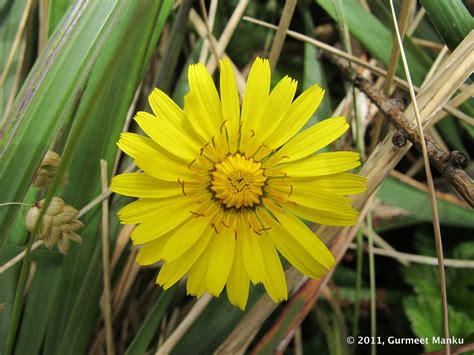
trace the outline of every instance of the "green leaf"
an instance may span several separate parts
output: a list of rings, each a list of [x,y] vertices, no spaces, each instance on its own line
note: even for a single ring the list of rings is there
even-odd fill
[[[411,323],[413,330],[417,337],[422,338],[428,337],[428,342],[424,346],[426,351],[435,351],[443,348],[445,346],[433,343],[433,338],[442,337],[443,331],[441,309],[441,301],[439,297],[427,297],[422,295],[415,297],[408,297],[403,302],[406,314]],[[465,339],[473,333],[474,325],[474,320],[469,318],[466,314],[451,307],[448,307],[448,312],[450,335],[459,338]]]
[[[126,350],[125,355],[144,354],[149,346],[153,336],[157,334],[157,330],[175,293],[176,287],[170,289],[162,292],[154,306],[149,312],[148,318],[146,318],[132,342]]]
[[[409,212],[411,216],[416,217],[419,221],[432,222],[432,215],[429,206],[430,202],[428,193],[410,186],[394,178],[390,177],[385,179],[378,193],[377,197],[384,202],[401,208]],[[444,225],[449,225],[470,227],[474,227],[474,215],[470,209],[462,207],[454,203],[439,199],[437,200],[440,223]]]
[[[432,23],[450,50],[454,50],[464,38],[468,35],[470,31],[474,29],[474,19],[461,0],[440,1],[426,0],[421,0],[422,5],[426,11]]]
[[[59,282],[59,275],[61,271],[61,265],[57,264],[43,264],[39,264],[31,285],[29,292],[31,296],[28,301],[21,323],[16,351],[17,354],[39,354],[41,348],[49,317],[51,310],[54,305],[54,299],[50,296],[54,294]]]
[[[129,106],[150,62],[159,36],[171,7],[171,1],[166,1],[160,12],[160,2],[132,2],[124,2],[115,29],[97,60],[83,93],[66,146],[76,140],[79,148],[74,153],[70,173],[70,184],[62,191],[66,202],[78,208],[85,205],[100,193],[100,159],[105,159],[108,163],[108,173],[110,177],[117,151],[116,142],[123,127]],[[84,241],[82,245],[71,249],[64,261],[64,266],[58,291],[56,308],[53,310],[46,338],[45,353],[64,353],[73,348],[78,353],[84,353],[89,342],[90,330],[97,322],[99,298],[102,291],[101,277],[100,236],[100,205],[98,205],[82,218],[86,228],[80,231]],[[118,224],[117,216],[111,215],[111,238],[115,238]],[[63,309],[68,309],[70,313],[65,313]]]
[[[13,106],[9,117],[5,120],[0,133],[4,137],[0,141],[0,181],[16,182],[12,184],[0,184],[0,202],[22,201],[28,189],[35,171],[64,121],[65,116],[83,85],[91,69],[99,50],[108,38],[108,33],[115,20],[116,0],[100,2],[78,2],[58,32],[52,37],[29,76]],[[19,208],[14,205],[0,208],[0,233],[3,243],[13,223],[13,219]]]

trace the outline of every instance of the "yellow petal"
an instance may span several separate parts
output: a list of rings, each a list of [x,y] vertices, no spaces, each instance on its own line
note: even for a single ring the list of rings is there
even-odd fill
[[[203,137],[198,134],[192,127],[184,111],[165,93],[157,88],[155,88],[149,96],[149,102],[151,107],[157,118],[166,121],[167,123],[176,127],[184,132],[202,145],[206,143]]]
[[[367,190],[367,180],[365,177],[348,173],[341,173],[337,174],[327,175],[321,176],[309,177],[293,178],[289,177],[280,183],[289,186],[287,185],[292,185],[294,189],[302,190],[307,189],[308,193],[323,190],[341,195],[351,195],[360,193]],[[271,184],[280,184],[275,179]]]
[[[335,263],[334,257],[323,242],[298,218],[289,212],[283,213],[279,210],[267,205],[282,227],[287,231],[288,237],[286,243],[297,245],[299,245],[325,269],[327,270],[333,267]],[[322,271],[321,269],[313,271],[317,272]],[[294,255],[298,256],[298,252]]]
[[[157,118],[165,121],[176,126],[180,127],[186,119],[186,117],[184,113],[166,93],[157,88],[155,88],[151,93],[148,98],[149,103],[153,111]]]
[[[295,206],[291,204],[287,204],[283,207],[306,220],[320,224],[332,226],[351,226],[355,224],[357,220],[359,213],[356,209],[335,211],[328,211],[302,206]]]
[[[271,169],[277,169],[282,171],[290,177],[303,177],[327,175],[339,173],[358,167],[360,164],[360,158],[359,153],[353,152],[339,151],[341,152],[333,152],[321,153],[307,158],[281,165]]]
[[[265,278],[265,266],[263,260],[262,255],[258,241],[259,236],[249,229],[249,227],[244,225],[241,230],[243,231],[239,236],[242,240],[242,248],[244,264],[246,268],[248,274],[253,283],[255,284],[263,282]]]
[[[272,159],[279,160],[283,157],[285,157],[284,163],[303,158],[317,151],[326,146],[341,136],[349,127],[344,117],[334,117],[322,121],[296,135],[277,152]]]
[[[191,268],[188,275],[187,284],[187,294],[190,295],[200,297],[206,291],[207,283],[207,272],[212,251],[213,240],[216,236],[215,233],[211,235],[211,240],[207,247],[198,259]]]
[[[188,73],[188,79],[191,92],[196,95],[196,97],[204,114],[211,124],[213,128],[213,135],[217,135],[221,126],[223,121],[221,103],[212,78],[207,69],[206,66],[200,63],[189,66]],[[210,136],[204,138],[210,139]]]
[[[260,208],[257,212],[259,216],[265,224],[271,228],[266,232],[280,253],[294,266],[305,275],[318,279],[324,275],[327,270],[318,260],[318,254],[312,254],[301,244],[294,238],[292,234],[283,227],[280,223],[276,221]]]
[[[209,218],[203,217],[194,217],[180,227],[170,239],[164,248],[162,254],[163,258],[166,262],[170,262],[176,260],[194,245],[203,235],[206,228],[210,226],[210,222]]]
[[[169,152],[190,162],[191,161],[199,156],[199,152],[202,145],[180,129],[146,112],[141,111],[137,113],[134,118],[142,130],[159,145]]]
[[[330,192],[319,189],[315,189],[310,186],[306,188],[300,185],[296,187],[287,185],[286,188],[279,187],[275,189],[268,187],[267,190],[270,196],[272,191],[278,192],[284,196],[288,196],[287,199],[290,203],[294,202],[298,205],[304,206],[320,210],[329,211],[352,211],[351,201],[346,197]]]
[[[250,70],[246,85],[242,107],[242,131],[241,151],[245,151],[250,139],[255,136],[255,132],[251,132],[253,122],[260,120],[266,100],[268,99],[270,89],[271,73],[270,65],[267,59],[262,59],[257,57],[254,62]]]
[[[148,174],[157,179],[176,182],[181,181],[194,181],[197,179],[197,175],[190,170],[186,164],[180,164],[169,159],[165,159],[155,156],[148,156],[139,154],[139,156],[135,159],[135,163],[137,166]]]
[[[262,113],[261,119],[252,119],[249,123],[249,129],[251,129],[255,132],[255,136],[250,141],[248,149],[252,152],[265,142],[265,140],[275,130],[285,117],[292,103],[297,87],[297,82],[290,77],[286,76],[277,84],[266,101]]]
[[[140,154],[149,155],[155,155],[160,148],[152,139],[134,133],[124,132],[120,136],[118,143],[117,143],[120,149],[133,158]]]
[[[271,299],[275,302],[279,302],[288,298],[288,291],[284,272],[279,257],[272,242],[266,233],[262,233],[258,240],[266,268],[266,276],[263,284]]]
[[[165,245],[169,239],[173,234],[173,232],[168,232],[167,234],[159,238],[153,240],[142,245],[137,254],[136,262],[141,265],[150,265],[155,263],[162,259],[161,253]]]
[[[175,181],[174,182],[159,180],[145,173],[125,173],[113,177],[110,187],[110,191],[126,196],[152,198],[160,198],[174,196],[182,194],[182,185]]]
[[[243,258],[242,241],[238,237],[236,241],[235,252],[232,266],[226,286],[226,291],[228,295],[230,302],[243,310],[245,309],[247,303],[249,291],[249,277],[245,269]]]
[[[159,273],[157,277],[157,283],[165,289],[167,289],[172,286],[186,274],[194,264],[199,257],[200,257],[207,246],[213,232],[213,228],[208,228],[194,245],[187,251],[175,260],[173,261],[166,261]]]
[[[215,239],[207,273],[207,288],[209,293],[217,297],[222,291],[227,281],[233,261],[235,245],[235,240],[234,231],[228,228],[226,228],[223,232],[214,236]]]
[[[281,123],[273,133],[266,141],[266,144],[271,148],[275,149],[286,143],[290,139],[301,130],[319,106],[324,95],[324,90],[317,85],[313,85],[313,86],[304,91],[292,104],[285,119]]]
[[[141,199],[126,206],[119,211],[119,216],[122,223],[130,224],[141,223],[138,227],[135,228],[131,235],[134,244],[141,244],[161,236],[174,228],[192,216],[192,211],[196,204],[197,198],[188,198],[176,199],[170,198],[165,201],[151,202],[145,202]]]
[[[226,122],[225,126],[227,129],[232,154],[236,151],[237,147],[238,134],[240,125],[240,102],[238,94],[235,76],[232,65],[228,58],[220,60],[220,90],[222,107],[223,117]]]

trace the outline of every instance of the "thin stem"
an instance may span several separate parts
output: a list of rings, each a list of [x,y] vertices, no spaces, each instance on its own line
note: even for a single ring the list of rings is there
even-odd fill
[[[111,355],[115,354],[112,323],[111,291],[111,284],[110,279],[111,275],[110,268],[110,257],[109,234],[109,214],[108,199],[104,199],[102,203],[102,251],[103,273],[103,284],[104,288],[103,297],[103,313],[105,326],[106,342],[107,355]],[[108,192],[107,163],[105,160],[101,160],[100,164],[101,168],[101,177],[102,193]]]
[[[425,265],[438,266],[439,264],[438,259],[434,257],[427,256],[401,252],[396,250],[385,249],[373,247],[374,254],[395,259],[402,260],[406,262],[411,262]],[[474,261],[472,260],[448,259],[444,259],[445,266],[455,268],[463,268],[474,269]],[[349,248],[354,250],[358,250],[358,245],[354,243],[349,244]]]
[[[357,243],[356,247],[357,251],[356,279],[354,299],[354,312],[352,334],[353,337],[357,337],[358,333],[359,320],[360,314],[360,293],[362,281],[363,252],[363,238],[362,231],[359,229],[357,233]]]
[[[208,17],[206,8],[204,0],[200,0],[200,4],[201,10],[206,27],[206,30],[208,41],[210,44],[211,51],[216,61],[216,63],[219,59],[219,55],[214,42],[212,39],[212,31],[210,22]]]
[[[24,249],[24,250],[11,259],[3,265],[0,268],[0,274],[4,273],[5,271],[9,269],[24,258],[26,254],[27,250],[28,249]],[[45,243],[41,240],[38,240],[33,244],[31,248],[30,253]]]
[[[370,293],[371,332],[372,339],[375,339],[377,330],[376,311],[376,292],[375,269],[375,261],[373,249],[373,238],[371,233],[368,233],[369,264]],[[370,211],[367,215],[367,226],[369,230],[372,230],[372,215]],[[371,353],[376,355],[376,346],[375,342],[371,342]]]
[[[430,197],[433,219],[433,227],[434,231],[437,255],[439,264],[438,266],[442,303],[442,312],[444,331],[444,336],[446,340],[449,338],[449,331],[448,310],[444,262],[440,227],[437,206],[435,191],[428,156],[421,119],[414,90],[408,65],[405,54],[401,37],[396,18],[393,0],[391,0],[390,3],[395,30],[398,42],[401,49],[401,54],[405,72],[409,86],[409,90],[416,118],[418,132],[420,140],[428,185],[430,193]],[[446,342],[445,349],[445,354],[450,354],[450,346],[448,342]]]

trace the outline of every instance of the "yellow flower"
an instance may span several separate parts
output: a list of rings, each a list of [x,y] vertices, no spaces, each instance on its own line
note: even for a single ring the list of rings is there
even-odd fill
[[[362,177],[344,172],[359,166],[359,154],[354,152],[328,152],[313,154],[342,135],[349,127],[342,116],[326,119],[300,132],[320,104],[324,91],[315,84],[293,101],[298,82],[288,77],[283,78],[270,93],[270,68],[268,60],[257,58],[250,70],[241,111],[233,68],[228,60],[221,60],[220,97],[206,67],[201,64],[190,65],[188,75],[190,92],[185,95],[184,112],[162,91],[155,89],[148,98],[154,115],[139,111],[134,120],[150,138],[131,133],[122,133],[118,146],[135,160],[135,164],[144,172],[123,174],[113,177],[111,191],[139,199],[118,211],[122,223],[138,225],[130,235],[135,245],[142,245],[137,257],[138,264],[147,265],[165,260],[156,282],[167,289],[187,274],[187,293],[200,297],[206,290],[212,295],[219,296],[225,287],[231,303],[245,309],[250,283],[262,283],[269,295],[275,302],[287,299],[287,285],[278,252],[303,273],[313,278],[320,278],[335,264],[334,258],[323,242],[319,240],[300,218],[312,222],[336,226],[347,226],[355,223],[358,213],[344,195],[360,193],[366,189],[366,180]]]

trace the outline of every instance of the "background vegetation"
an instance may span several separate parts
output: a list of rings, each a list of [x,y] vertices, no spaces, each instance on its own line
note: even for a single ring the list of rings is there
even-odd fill
[[[136,251],[128,240],[131,228],[119,225],[115,212],[128,201],[122,197],[111,195],[101,186],[101,160],[106,161],[105,181],[132,163],[118,152],[115,144],[121,131],[137,129],[129,120],[135,111],[147,109],[146,97],[155,85],[168,92],[181,105],[186,88],[187,64],[202,60],[212,67],[213,55],[206,37],[208,28],[203,19],[207,19],[219,51],[225,52],[245,76],[255,56],[267,56],[279,40],[274,31],[242,18],[242,14],[277,25],[290,18],[283,1],[207,1],[205,17],[199,1],[53,0],[0,0],[0,204],[18,202],[31,205],[43,198],[59,196],[81,212],[83,244],[73,244],[66,256],[36,244],[23,223],[29,206],[14,204],[0,205],[0,265],[4,265],[26,249],[36,249],[0,274],[0,354],[55,354],[114,353],[140,354],[153,353],[164,345],[175,354],[207,354],[235,347],[242,351],[290,353],[365,354],[376,349],[371,345],[347,345],[346,336],[415,337],[443,336],[440,291],[430,205],[421,155],[412,147],[394,169],[385,170],[384,159],[372,153],[376,145],[389,147],[383,139],[392,129],[367,98],[344,80],[339,69],[308,38],[351,53],[370,67],[353,64],[353,68],[380,89],[384,86],[384,76],[376,75],[373,68],[395,69],[396,76],[406,79],[400,61],[393,63],[393,20],[387,0],[298,0],[289,28],[307,38],[286,37],[273,76],[274,83],[287,74],[299,80],[299,92],[317,82],[326,90],[325,100],[310,124],[336,113],[346,115],[353,123],[353,132],[337,143],[339,148],[358,149],[371,164],[366,167],[381,180],[371,187],[377,194],[360,204],[368,215],[357,228],[336,233],[354,239],[325,285],[302,280],[288,303],[279,304],[276,309],[253,307],[264,291],[254,286],[245,313],[229,304],[225,295],[208,303],[187,297],[183,283],[164,293],[154,282],[159,264],[140,269],[134,262]],[[451,53],[466,47],[468,53],[461,63],[472,72],[473,19],[468,9],[472,2],[459,0],[419,1],[394,1],[398,15],[404,5],[407,12],[398,19],[407,22],[405,48],[414,85],[422,88],[446,69]],[[464,338],[464,350],[474,350],[474,214],[467,204],[436,171],[434,177],[445,256],[450,335]],[[433,114],[436,123],[425,130],[446,150],[473,153],[472,80],[468,77],[439,99],[438,110],[448,105],[452,109]],[[54,182],[45,192],[30,184],[47,150],[57,151],[63,157]],[[104,275],[111,280],[112,316],[103,313],[104,225],[110,239],[110,265]],[[442,345],[377,346],[380,354],[442,350]],[[391,96],[409,105],[411,101],[404,85],[387,86]],[[243,340],[232,330],[251,329],[251,337]],[[70,176],[67,186],[59,184],[65,171]],[[112,338],[108,334],[104,324],[112,324]],[[376,121],[384,122],[378,135]],[[439,82],[432,92],[449,83]],[[473,163],[465,171],[473,172]]]

